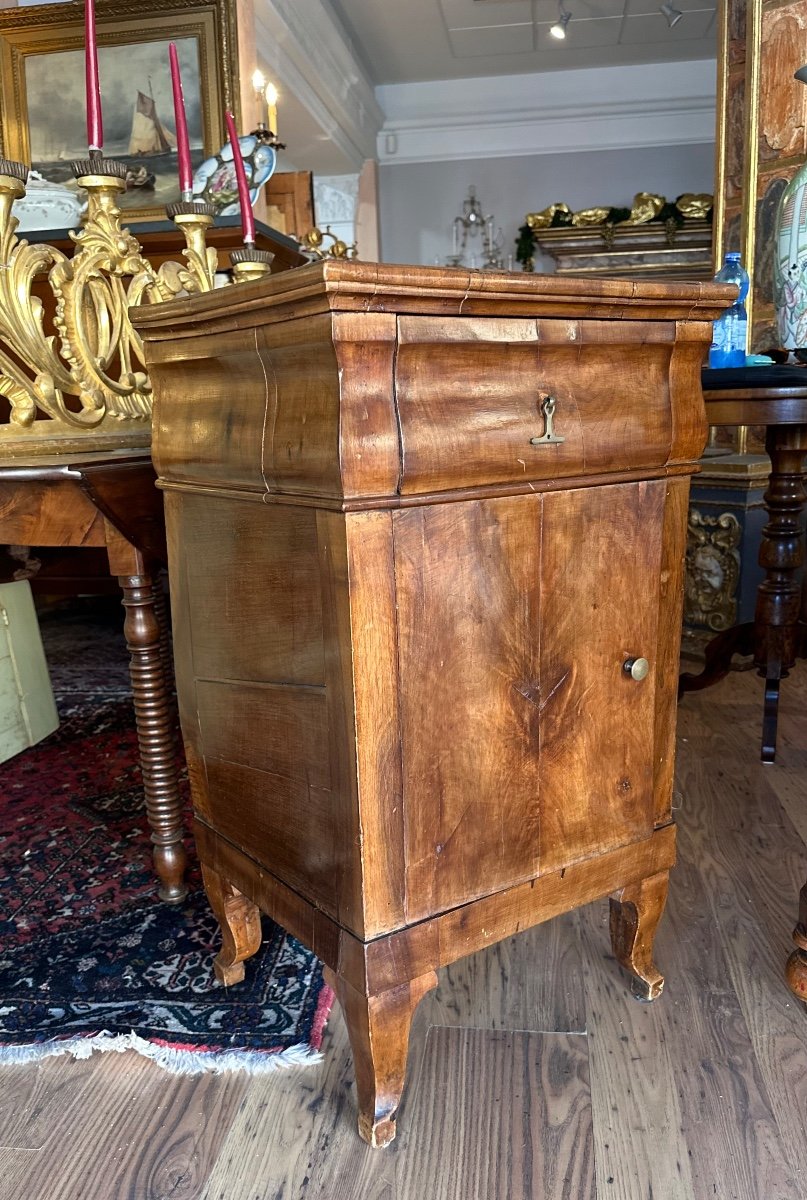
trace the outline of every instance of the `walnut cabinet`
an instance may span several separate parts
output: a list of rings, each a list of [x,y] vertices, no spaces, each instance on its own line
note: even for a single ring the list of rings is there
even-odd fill
[[[258,909],[264,910],[323,958],[345,1015],[355,1060],[360,1134],[376,1146],[391,1141],[404,1082],[411,1012],[445,964],[592,899],[610,894],[613,949],[647,999],[662,989],[651,951],[674,857],[671,791],[687,495],[707,431],[698,377],[713,318],[731,301],[731,290],[703,284],[585,280],[347,263],[316,264],[257,283],[137,313],[155,391],[154,459],[165,495],[178,688],[195,807],[195,830],[208,896],[223,928],[217,975],[235,985],[259,943]]]

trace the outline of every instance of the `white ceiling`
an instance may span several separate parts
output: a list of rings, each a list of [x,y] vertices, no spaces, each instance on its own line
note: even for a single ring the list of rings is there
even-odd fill
[[[660,0],[565,0],[566,9],[572,13],[565,41],[554,40],[548,33],[558,14],[558,0],[326,0],[375,84],[523,73],[552,70],[712,58],[716,55],[715,0],[672,0],[684,15],[671,30],[659,9]]]

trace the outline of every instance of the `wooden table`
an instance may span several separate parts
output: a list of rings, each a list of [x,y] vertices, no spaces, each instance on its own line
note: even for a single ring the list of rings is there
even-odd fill
[[[1,543],[35,547],[100,547],[106,549],[110,570],[122,588],[125,613],[124,630],[131,658],[130,667],[145,796],[161,899],[179,902],[186,894],[184,879],[186,857],[182,839],[182,815],[177,780],[169,685],[171,664],[159,612],[162,594],[154,592],[153,571],[167,562],[162,499],[155,486],[155,476],[149,451],[122,451],[0,463],[0,539]]]
[[[753,655],[755,667],[765,680],[761,753],[762,762],[773,763],[775,759],[780,683],[800,657],[807,657],[807,627],[801,576],[805,555],[801,518],[807,497],[803,475],[804,458],[807,453],[807,368],[786,368],[704,371],[703,383],[708,423],[717,426],[757,425],[766,427],[766,449],[772,462],[764,500],[769,519],[762,532],[759,561],[766,574],[758,590],[754,621],[738,625],[717,635],[707,646],[703,672],[682,674],[679,693],[704,689],[726,677],[735,654]],[[717,386],[724,382],[740,386]]]
[[[195,811],[195,836],[208,896],[223,929],[217,976],[235,985],[260,943],[259,906],[323,958],[343,1009],[355,1061],[360,1134],[374,1146],[392,1140],[405,1077],[411,1014],[441,966],[595,898],[611,895],[611,947],[645,1000],[658,996],[664,983],[651,954],[675,852],[671,803],[688,491],[707,436],[698,375],[713,321],[733,297],[731,288],[705,284],[579,279],[332,261],[271,277],[243,289],[140,310],[135,316],[159,399],[152,451],[165,497],[179,702]]]

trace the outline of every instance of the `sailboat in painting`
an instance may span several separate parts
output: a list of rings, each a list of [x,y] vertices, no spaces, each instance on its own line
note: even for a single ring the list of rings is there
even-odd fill
[[[138,90],[135,103],[128,152],[130,156],[148,156],[166,153],[176,148],[176,136],[163,126],[158,115],[153,95],[147,95]]]
[[[176,137],[160,120],[149,79],[149,94],[137,90],[134,107],[128,152],[129,157],[154,159],[170,153],[176,149]],[[127,170],[127,187],[151,189],[155,187],[156,175],[142,163]]]

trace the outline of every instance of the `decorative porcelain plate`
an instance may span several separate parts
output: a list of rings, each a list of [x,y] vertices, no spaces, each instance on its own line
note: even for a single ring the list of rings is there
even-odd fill
[[[228,141],[216,155],[205,160],[195,173],[193,181],[193,197],[215,207],[219,215],[236,215],[239,211],[237,186],[232,147]],[[239,138],[252,204],[254,205],[262,188],[273,174],[276,164],[276,151],[258,136],[251,134]]]

